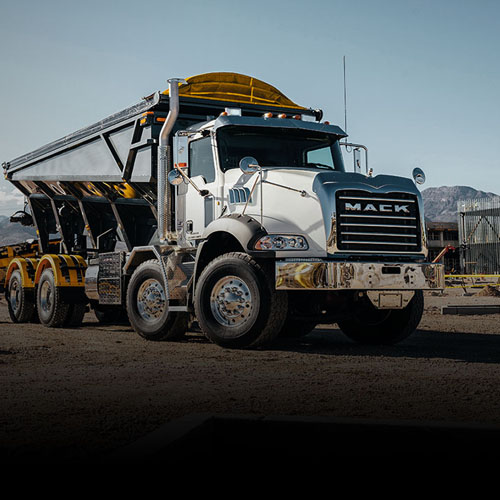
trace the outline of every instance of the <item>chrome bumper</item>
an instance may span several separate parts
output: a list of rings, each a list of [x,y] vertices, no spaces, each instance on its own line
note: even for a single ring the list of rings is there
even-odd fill
[[[329,261],[276,261],[276,289],[283,290],[296,290],[300,289],[319,290],[343,290],[347,289],[360,290],[439,290],[445,288],[444,273],[444,268],[443,264],[421,263],[408,264],[394,263],[333,262]]]

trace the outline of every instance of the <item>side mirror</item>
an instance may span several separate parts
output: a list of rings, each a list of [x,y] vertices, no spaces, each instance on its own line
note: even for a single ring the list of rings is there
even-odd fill
[[[178,169],[172,169],[168,174],[168,182],[172,185],[177,186],[175,185],[180,185],[184,180],[184,178]]]
[[[168,182],[174,186],[182,184],[183,181],[185,181],[191,185],[201,196],[205,197],[211,195],[209,191],[205,189],[201,190],[198,187],[189,177],[183,170],[182,168],[175,168],[169,172],[168,177]]]
[[[250,175],[260,170],[260,167],[257,161],[254,157],[247,156],[247,157],[242,158],[239,163],[239,167],[241,171],[245,174]]]
[[[364,150],[365,156],[364,163],[366,175],[372,176],[373,170],[368,168],[368,151],[366,146],[360,144],[356,144],[344,142],[339,141],[339,145],[345,147],[347,152],[351,152],[346,148],[352,148],[353,157],[354,163],[354,173],[361,173],[362,169],[361,150]]]
[[[425,175],[422,169],[421,169],[417,167],[416,169],[415,167],[412,173],[415,183],[420,185],[424,183],[426,179]]]

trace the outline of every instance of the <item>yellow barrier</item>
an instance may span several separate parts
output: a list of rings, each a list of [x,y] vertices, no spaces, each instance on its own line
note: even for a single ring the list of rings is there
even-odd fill
[[[451,274],[453,275],[445,275],[446,288],[482,288],[488,285],[498,287],[496,286],[500,286],[500,275],[493,274],[459,275]],[[451,284],[451,282],[455,281],[455,284]],[[459,284],[456,284],[456,281],[459,281]],[[496,282],[494,281],[496,278]]]

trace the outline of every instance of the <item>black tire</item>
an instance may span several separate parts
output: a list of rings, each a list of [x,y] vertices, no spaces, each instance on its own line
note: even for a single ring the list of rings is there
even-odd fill
[[[70,304],[65,301],[59,288],[55,286],[54,274],[51,268],[47,268],[42,272],[37,289],[37,307],[40,323],[48,327],[62,327],[67,320],[70,310]]]
[[[24,323],[32,321],[36,314],[36,307],[34,294],[34,290],[22,286],[22,277],[19,270],[14,270],[11,275],[9,281],[6,294],[9,316],[14,323]]]
[[[284,338],[298,338],[303,337],[307,335],[314,330],[317,324],[316,322],[312,321],[294,319],[293,317],[288,317],[285,322],[279,334],[279,337]]]
[[[339,321],[338,325],[344,334],[352,340],[359,343],[375,345],[380,344],[390,345],[401,341],[411,335],[415,330],[420,322],[423,313],[424,305],[423,291],[417,290],[410,302],[404,309],[392,310],[378,310],[371,303],[368,298],[363,299],[354,311],[354,313],[350,319]]]
[[[223,347],[234,348],[252,348],[268,344],[277,337],[285,321],[287,312],[287,297],[285,292],[277,292],[268,273],[253,259],[245,253],[234,252],[225,254],[213,260],[202,272],[197,282],[194,300],[195,312],[200,328],[211,341]],[[226,301],[226,293],[231,294]]]
[[[140,336],[148,340],[156,341],[177,340],[184,336],[187,330],[188,314],[180,312],[170,312],[168,308],[160,305],[149,305],[146,301],[147,294],[157,294],[158,304],[169,298],[164,295],[161,299],[161,293],[165,294],[163,287],[163,275],[158,260],[148,260],[137,267],[130,280],[127,290],[127,313],[131,325]],[[146,303],[146,309],[143,308]]]
[[[74,327],[72,328],[80,327],[83,321],[84,316],[86,312],[86,303],[74,303],[76,304],[71,304],[69,309],[68,314],[62,326],[69,327]]]

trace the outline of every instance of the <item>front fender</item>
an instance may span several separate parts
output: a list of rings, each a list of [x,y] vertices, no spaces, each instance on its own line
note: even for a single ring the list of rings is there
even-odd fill
[[[252,253],[253,247],[255,240],[267,234],[263,226],[253,218],[247,215],[236,214],[232,214],[227,216],[218,218],[210,223],[205,229],[202,236],[204,240],[208,239],[213,233],[228,233],[235,237],[245,251]]]

